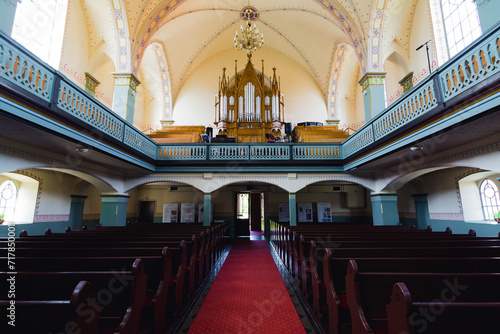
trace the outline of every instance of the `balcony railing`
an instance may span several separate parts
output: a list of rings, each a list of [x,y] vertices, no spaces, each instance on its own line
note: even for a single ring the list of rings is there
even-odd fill
[[[269,144],[158,144],[109,109],[61,74],[48,66],[14,40],[0,33],[0,78],[7,81],[10,87],[22,94],[24,99],[30,99],[62,115],[67,115],[69,120],[75,119],[86,124],[92,131],[92,135],[101,134],[121,143],[123,149],[135,151],[157,161],[210,161],[233,160],[264,161],[342,161],[360,152],[375,143],[385,140],[392,134],[413,122],[425,119],[425,115],[440,105],[483,82],[500,71],[500,23],[495,28],[491,29],[403,96],[396,102],[376,116],[342,143],[326,144],[277,143]]]

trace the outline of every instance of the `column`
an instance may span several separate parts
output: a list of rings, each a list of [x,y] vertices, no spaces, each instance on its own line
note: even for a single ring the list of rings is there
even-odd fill
[[[203,222],[203,226],[210,226],[211,222],[211,194],[207,193],[205,193],[204,196],[204,211]]]
[[[18,0],[5,0],[0,2],[0,10],[2,14],[2,20],[0,20],[0,29],[6,36],[11,36],[12,32],[15,15],[17,6]]]
[[[100,220],[100,226],[126,226],[127,210],[127,206],[130,196],[121,194],[106,194],[101,196],[102,206]]]
[[[498,13],[500,10],[500,2],[496,0],[475,0],[479,17],[480,23],[481,28],[483,33],[490,29],[491,27],[495,26],[498,21]]]
[[[372,206],[373,225],[399,225],[399,217],[397,205],[397,193],[376,193],[371,195],[370,194]]]
[[[296,226],[297,224],[297,217],[296,198],[296,193],[289,193],[289,212],[290,226]]]
[[[428,206],[428,194],[414,194],[412,196],[414,200],[416,215],[417,224],[416,225],[418,229],[426,229],[427,227],[430,223],[430,218]]]
[[[365,122],[367,123],[377,115],[385,109],[385,80],[386,72],[366,72],[363,76],[358,82],[362,87],[365,115]]]
[[[71,202],[69,218],[69,226],[70,226],[72,230],[80,230],[82,226],[83,222],[83,215],[84,203],[87,196],[77,195],[71,195]]]
[[[112,73],[115,81],[113,99],[113,111],[130,123],[133,124],[134,115],[135,101],[136,91],[137,87],[140,83],[139,79],[132,73]]]

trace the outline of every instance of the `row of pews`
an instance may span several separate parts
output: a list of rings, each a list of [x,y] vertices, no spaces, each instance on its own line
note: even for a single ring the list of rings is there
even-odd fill
[[[229,229],[228,224],[217,224],[208,228],[198,224],[142,224],[137,226],[117,227],[84,228],[80,231],[72,231],[68,228],[65,233],[52,233],[49,228],[43,236],[28,236],[24,230],[15,242],[15,275],[6,271],[0,273],[0,291],[9,291],[13,280],[15,289],[15,331],[21,333],[76,333],[85,334],[108,333],[165,333],[181,318],[188,305],[227,246]],[[9,307],[11,302],[5,294],[0,299],[3,320],[12,313]],[[7,263],[8,242],[5,237],[0,244],[3,263]],[[2,327],[8,322],[2,320]]]
[[[424,230],[418,230],[413,227],[328,224],[307,224],[294,226],[273,222],[271,232],[271,242],[293,279],[317,321],[327,333],[387,333],[391,334],[430,333],[500,333],[500,237],[478,237],[472,229],[465,235],[452,234],[450,227],[444,232],[433,232],[431,226]]]

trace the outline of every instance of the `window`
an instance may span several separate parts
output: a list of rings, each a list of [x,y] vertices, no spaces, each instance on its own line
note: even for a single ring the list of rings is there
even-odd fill
[[[450,58],[454,56],[482,34],[479,19],[475,2],[470,0],[441,0],[441,5],[442,13],[446,34],[446,38],[448,46],[448,57]]]
[[[54,68],[58,70],[61,54],[67,9],[67,0],[31,0],[29,1],[23,1],[17,4],[16,13],[12,33],[12,37],[41,59],[46,62]]]
[[[481,182],[480,187],[480,195],[484,218],[486,220],[494,220],[494,213],[500,210],[500,198],[498,189],[494,182],[488,179],[486,179]]]
[[[0,214],[4,214],[5,221],[12,220],[14,216],[15,206],[17,199],[17,188],[15,184],[12,180],[7,180],[0,185]]]

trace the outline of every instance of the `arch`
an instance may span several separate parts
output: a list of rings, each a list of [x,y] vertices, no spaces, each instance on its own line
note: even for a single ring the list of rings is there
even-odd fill
[[[337,93],[338,83],[340,82],[340,78],[342,66],[346,50],[348,44],[345,42],[343,42],[338,44],[335,50],[334,55],[334,60],[332,66],[329,85],[329,90],[328,95],[329,99],[328,104],[328,115],[329,119],[335,120],[339,118],[337,107]]]
[[[386,178],[378,180],[376,190],[378,192],[396,192],[402,187],[409,182],[423,175],[439,170],[451,168],[456,168],[453,166],[445,166],[441,167],[433,167],[425,168],[398,175],[399,174],[394,173],[394,174],[389,173]]]
[[[399,83],[409,72],[409,64],[407,59],[398,51],[394,50],[393,52],[388,55],[383,64],[384,70],[387,74],[385,79],[386,89],[386,103],[388,106],[394,102],[402,96],[403,90]],[[390,45],[397,43],[394,42]]]
[[[89,58],[91,60],[88,66],[88,73],[95,73],[98,69],[110,62],[112,63],[115,69],[117,64],[110,53],[111,49],[109,45],[103,41],[98,45],[93,52],[93,56]]]
[[[369,40],[368,51],[368,68],[371,70],[379,71],[382,67],[381,50],[383,34],[383,22],[385,17],[388,0],[373,0],[373,6],[372,13],[370,21]]]
[[[76,177],[84,180],[93,185],[100,191],[103,193],[115,193],[120,192],[121,188],[117,185],[112,185],[109,180],[106,181],[99,177],[91,175],[87,173],[79,171],[66,168],[46,167],[40,167],[40,169],[52,170],[52,171],[65,173]]]
[[[111,5],[113,8],[113,13],[114,23],[116,31],[115,35],[116,37],[116,54],[117,72],[130,72],[131,66],[131,51],[130,40],[131,40],[128,28],[128,22],[125,8],[123,0],[110,0]]]
[[[172,109],[172,97],[169,70],[164,48],[160,43],[154,42],[150,46],[154,50],[157,62],[158,67],[158,71],[160,78],[160,85],[162,89],[164,99],[162,102],[163,106],[162,115],[162,120],[173,120]]]

